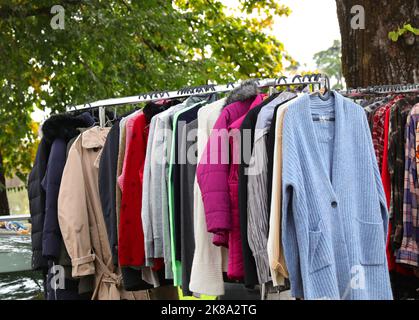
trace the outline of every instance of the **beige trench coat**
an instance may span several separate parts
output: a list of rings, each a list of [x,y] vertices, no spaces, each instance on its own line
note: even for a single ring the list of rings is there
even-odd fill
[[[110,128],[93,127],[80,135],[71,147],[64,170],[61,183],[58,202],[58,218],[64,242],[72,261],[72,276],[78,278],[94,274],[94,291],[92,299],[105,300],[132,299],[147,299],[147,291],[127,292],[123,290],[121,272],[112,264],[112,257],[100,201],[98,183],[98,169],[101,152]]]

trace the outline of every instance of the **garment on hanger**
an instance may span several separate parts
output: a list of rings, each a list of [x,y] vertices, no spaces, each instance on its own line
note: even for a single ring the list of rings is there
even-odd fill
[[[418,282],[415,273],[416,268],[410,264],[404,263],[408,260],[401,260],[397,261],[397,256],[401,254],[401,245],[409,219],[406,215],[406,213],[415,211],[414,201],[409,201],[414,198],[410,192],[406,193],[404,186],[405,181],[403,179],[406,171],[411,171],[407,178],[411,181],[415,181],[416,172],[409,169],[409,153],[406,148],[408,135],[404,128],[408,129],[407,119],[412,110],[415,103],[415,98],[408,95],[400,94],[388,95],[385,99],[378,97],[369,101],[371,106],[378,110],[383,107],[387,107],[387,111],[381,115],[381,119],[375,116],[375,123],[371,123],[371,131],[374,138],[374,148],[378,158],[382,161],[381,176],[383,184],[390,215],[389,227],[389,231],[387,235],[387,257],[394,299],[415,299],[417,295],[415,290],[418,286]],[[410,245],[408,250],[411,257],[415,256],[414,246]],[[383,129],[384,133],[381,140],[376,138]],[[408,184],[413,188],[413,184]],[[411,230],[410,225],[407,229]]]
[[[269,226],[267,246],[268,258],[272,280],[274,286],[285,286],[285,279],[289,279],[289,275],[285,260],[284,250],[282,240],[282,169],[283,147],[282,143],[283,139],[283,124],[285,115],[289,104],[280,106],[281,107],[275,110],[278,115],[278,120],[275,127],[276,137],[274,146],[275,150],[273,161],[272,181],[276,182],[272,184],[272,201],[270,207]]]
[[[41,184],[46,172],[49,155],[51,147],[49,143],[43,137],[39,144],[33,167],[29,175],[28,182],[28,194],[32,225],[31,231],[32,245],[32,258],[31,265],[33,270],[44,270],[46,275],[48,267],[47,259],[42,256],[42,243],[43,235],[42,235],[45,217],[45,190],[43,189]]]
[[[110,128],[93,127],[81,134],[71,147],[63,173],[58,202],[58,216],[61,230],[65,244],[72,261],[73,268],[72,273],[73,277],[82,277],[94,275],[94,291],[91,299],[107,300],[143,298],[143,293],[126,293],[121,286],[121,276],[119,271],[114,267],[109,243],[107,237],[105,224],[101,207],[98,186],[98,170],[101,151]]]
[[[179,194],[175,195],[175,190],[180,188],[179,181],[178,149],[178,121],[180,117],[186,113],[192,112],[192,115],[196,114],[200,107],[213,100],[212,96],[203,96],[201,101],[191,106],[178,111],[173,115],[172,122],[172,132],[171,143],[168,166],[168,176],[167,180],[168,186],[169,221],[170,229],[170,238],[172,258],[172,267],[174,278],[174,285],[178,286],[182,286],[182,277],[181,272],[182,268],[181,261],[180,236],[181,232],[180,227],[180,203]]]
[[[180,239],[181,243],[182,279],[182,290],[184,296],[192,296],[193,292],[189,288],[192,267],[195,248],[194,233],[193,209],[194,199],[194,184],[196,172],[197,158],[194,162],[186,161],[185,163],[181,162],[179,171],[180,177],[180,214],[181,235]],[[182,132],[180,149],[181,153],[187,156],[187,160],[192,158],[191,154],[192,150],[196,150],[198,123],[197,117],[194,120],[184,125],[179,127],[179,131]]]
[[[137,212],[141,212],[141,189],[142,183],[141,179],[144,162],[147,136],[146,124],[146,117],[143,110],[128,118],[125,125],[126,134],[125,149],[125,155],[121,173],[118,177],[118,184],[121,190],[120,222],[118,226],[119,231],[118,246],[118,260],[121,267],[125,289],[131,291],[139,290],[144,288],[140,268],[145,264],[144,239],[141,217]]]
[[[150,223],[153,227],[153,239],[149,238],[145,239],[146,246],[149,246],[149,252],[154,251],[154,256],[157,257],[156,252],[161,253],[162,251],[165,264],[165,271],[167,280],[174,278],[172,266],[172,252],[170,235],[168,193],[167,189],[168,183],[168,169],[171,151],[172,118],[176,112],[200,102],[205,98],[192,96],[184,101],[183,103],[175,106],[157,115],[154,137],[154,142],[151,149],[151,153],[155,159],[151,162],[150,175],[150,188],[153,193],[150,193],[149,207],[151,213],[143,215],[151,217]]]
[[[116,197],[112,196],[116,194],[117,182],[117,173],[120,132],[120,120],[116,120],[111,128],[104,146],[99,167],[99,192],[101,200],[101,204],[106,226],[109,243],[111,248],[114,265],[118,266],[118,230],[117,232],[118,225],[116,219],[117,214],[116,211]]]
[[[125,289],[132,291],[143,289],[148,287],[143,280],[149,279],[147,282],[156,286],[163,285],[164,280],[164,276],[158,272],[163,267],[163,260],[160,258],[152,258],[150,267],[146,267],[146,260],[142,216],[137,214],[142,211],[142,195],[143,177],[150,121],[156,115],[162,112],[171,106],[171,103],[148,103],[143,110],[128,118],[126,122],[126,150],[124,160],[123,169],[118,179],[122,193],[119,245],[120,251],[125,251],[120,258]],[[148,270],[151,266],[152,270]]]
[[[286,261],[290,277],[292,296],[305,299],[392,299],[389,275],[385,254],[385,243],[387,231],[388,217],[385,197],[364,110],[359,106],[344,98],[334,91],[332,97],[326,102],[315,96],[304,95],[289,106],[284,118],[283,139],[283,170],[282,237]],[[364,274],[364,286],[355,288],[351,284],[351,275],[355,269]],[[313,122],[312,113],[317,113],[322,121]],[[336,121],[328,121],[333,116]]]
[[[247,237],[256,262],[259,284],[266,283],[271,280],[268,257],[267,243],[269,227],[269,217],[266,196],[267,196],[266,187],[266,182],[268,178],[266,175],[267,162],[266,149],[266,134],[267,130],[270,126],[270,122],[273,116],[276,106],[280,105],[296,96],[295,94],[288,92],[283,92],[275,99],[265,105],[259,114],[255,126],[254,147],[251,155],[249,168],[247,172],[248,176],[248,200],[247,204],[248,220]]]
[[[145,242],[145,253],[146,265],[149,266],[153,265],[154,259],[164,257],[161,230],[157,228],[158,224],[155,223],[151,216],[152,212],[150,207],[151,203],[151,199],[154,195],[153,191],[151,188],[151,162],[155,160],[152,153],[152,149],[155,142],[154,138],[155,134],[156,124],[158,119],[157,115],[167,110],[168,109],[181,103],[179,100],[172,100],[170,101],[166,101],[161,105],[157,105],[154,103],[149,103],[145,108],[149,107],[156,114],[150,114],[148,121],[149,123],[149,132],[147,142],[146,156],[144,161],[143,184],[143,191],[141,215],[143,226]],[[157,241],[154,243],[154,238]],[[147,111],[145,115],[149,114]]]
[[[189,285],[189,290],[197,294],[204,294],[218,296],[224,295],[223,271],[227,271],[228,250],[224,247],[215,246],[212,241],[212,234],[207,232],[207,226],[204,205],[200,188],[195,177],[194,186],[194,215],[193,219],[194,225],[194,233],[195,247]],[[198,125],[197,148],[198,159],[201,159],[203,153],[212,129],[226,103],[226,99],[222,99],[208,105],[202,107],[198,112]]]
[[[403,208],[404,180],[405,154],[405,146],[406,142],[405,135],[405,127],[408,115],[412,107],[410,103],[405,98],[397,102],[391,107],[389,137],[389,157],[388,162],[389,170],[392,181],[392,195],[390,207],[390,215],[392,227],[391,234],[391,244],[394,251],[400,248],[403,235]]]
[[[240,230],[242,246],[244,267],[244,285],[251,288],[259,283],[257,274],[255,258],[249,246],[248,235],[248,201],[248,177],[247,170],[249,166],[250,158],[253,147],[255,131],[255,128],[258,116],[263,107],[276,98],[279,95],[275,93],[268,97],[258,106],[249,111],[244,119],[240,128],[240,161],[239,159],[238,195],[240,222]],[[246,151],[245,148],[251,149]]]
[[[45,195],[44,202],[45,207],[43,225],[36,226],[39,220],[33,220],[33,228],[42,230],[42,255],[48,264],[48,272],[46,284],[47,288],[46,293],[46,299],[50,300],[73,299],[83,299],[87,297],[79,295],[79,291],[83,293],[83,290],[79,290],[79,281],[71,277],[71,274],[66,273],[65,280],[65,289],[59,288],[54,290],[51,286],[49,280],[53,275],[53,269],[54,265],[60,265],[66,269],[70,266],[71,268],[71,263],[65,263],[67,254],[62,238],[58,222],[57,207],[58,195],[62,173],[66,159],[66,149],[68,141],[79,134],[78,128],[93,126],[94,120],[89,113],[84,113],[78,116],[60,115],[52,115],[42,126],[43,138],[49,146],[49,153],[45,171],[41,183],[43,194]],[[33,244],[36,244],[36,236],[33,240]],[[38,150],[43,151],[42,146]],[[32,206],[31,213],[33,213]]]
[[[395,104],[395,103],[403,98],[403,96],[397,96],[388,103],[382,105],[378,107],[374,113],[373,118],[373,127],[372,134],[374,149],[376,154],[378,166],[381,170],[383,159],[384,138],[384,130],[385,114],[389,108]]]
[[[418,148],[417,143],[416,136],[419,120],[419,104],[416,104],[408,115],[406,129],[406,143],[404,184],[403,211],[403,236],[400,249],[397,252],[396,262],[419,268],[419,241],[417,237],[419,230],[418,212],[419,208],[419,185],[417,171],[417,152]]]
[[[243,102],[237,102],[225,107],[221,113],[214,127],[206,148],[197,169],[197,178],[202,194],[205,209],[208,231],[214,233],[213,244],[224,246],[229,248],[228,277],[235,280],[242,280],[244,276],[242,249],[240,238],[240,228],[238,208],[238,163],[237,165],[239,139],[234,137],[239,131],[240,126],[247,112],[260,104],[263,100],[264,95],[260,94],[253,99],[249,99]],[[232,157],[230,158],[225,146],[220,146],[218,140],[221,133],[221,142],[225,144],[229,143],[229,147]],[[233,135],[232,139],[228,139],[227,133],[231,131]],[[225,162],[227,158],[230,162]],[[218,146],[216,148],[210,146]]]
[[[190,277],[193,259],[194,248],[193,209],[193,188],[195,177],[197,160],[191,152],[196,144],[198,124],[197,117],[199,111],[205,104],[199,104],[189,109],[181,111],[177,118],[177,124],[175,145],[173,149],[175,153],[175,165],[172,165],[173,195],[173,216],[176,252],[176,260],[181,262],[181,284],[183,295],[188,296],[194,295],[189,288]]]

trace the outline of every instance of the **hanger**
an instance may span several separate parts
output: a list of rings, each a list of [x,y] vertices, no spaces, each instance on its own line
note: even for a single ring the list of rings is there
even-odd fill
[[[113,117],[111,120],[106,114],[106,119],[107,119],[104,125],[104,127],[112,126],[113,122],[117,119],[117,114],[116,109],[117,108],[113,107]]]
[[[281,78],[276,78],[275,81],[275,86],[281,86],[281,81],[282,81],[285,83],[282,85],[286,85],[287,89],[285,90],[290,91],[290,85],[291,84],[287,83],[287,77],[283,76],[279,77]]]
[[[93,125],[94,126],[100,125],[100,122],[96,121],[96,120],[100,118],[96,117],[95,116],[94,109],[92,107],[90,103],[85,103],[84,106],[85,107],[86,105],[89,110],[90,108],[90,112],[93,119],[95,119],[95,121]]]
[[[309,96],[313,96],[317,95],[321,100],[326,101],[330,99],[332,93],[330,89],[330,80],[328,76],[323,74],[320,74],[315,77],[315,81],[316,81],[320,82],[319,86],[319,90],[314,90]]]

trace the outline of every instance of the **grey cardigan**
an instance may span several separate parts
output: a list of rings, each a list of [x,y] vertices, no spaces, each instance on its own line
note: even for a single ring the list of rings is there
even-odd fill
[[[294,93],[284,92],[261,110],[258,116],[256,126],[254,148],[250,159],[248,171],[248,201],[247,205],[248,209],[248,238],[249,244],[255,259],[258,277],[260,284],[265,283],[271,280],[270,273],[267,249],[267,245],[269,225],[269,214],[267,206],[267,164],[268,160],[265,141],[267,137],[268,130],[277,106],[296,96]],[[282,104],[279,108],[283,108]]]

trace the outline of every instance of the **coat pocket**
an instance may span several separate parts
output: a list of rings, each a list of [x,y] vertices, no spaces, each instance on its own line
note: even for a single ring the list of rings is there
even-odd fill
[[[359,234],[360,244],[360,265],[381,265],[385,263],[386,256],[385,249],[385,241],[383,223],[372,223],[363,221],[357,218],[357,222]]]
[[[309,231],[309,272],[312,273],[316,272],[331,265],[332,261],[330,251],[323,233],[320,231]]]

